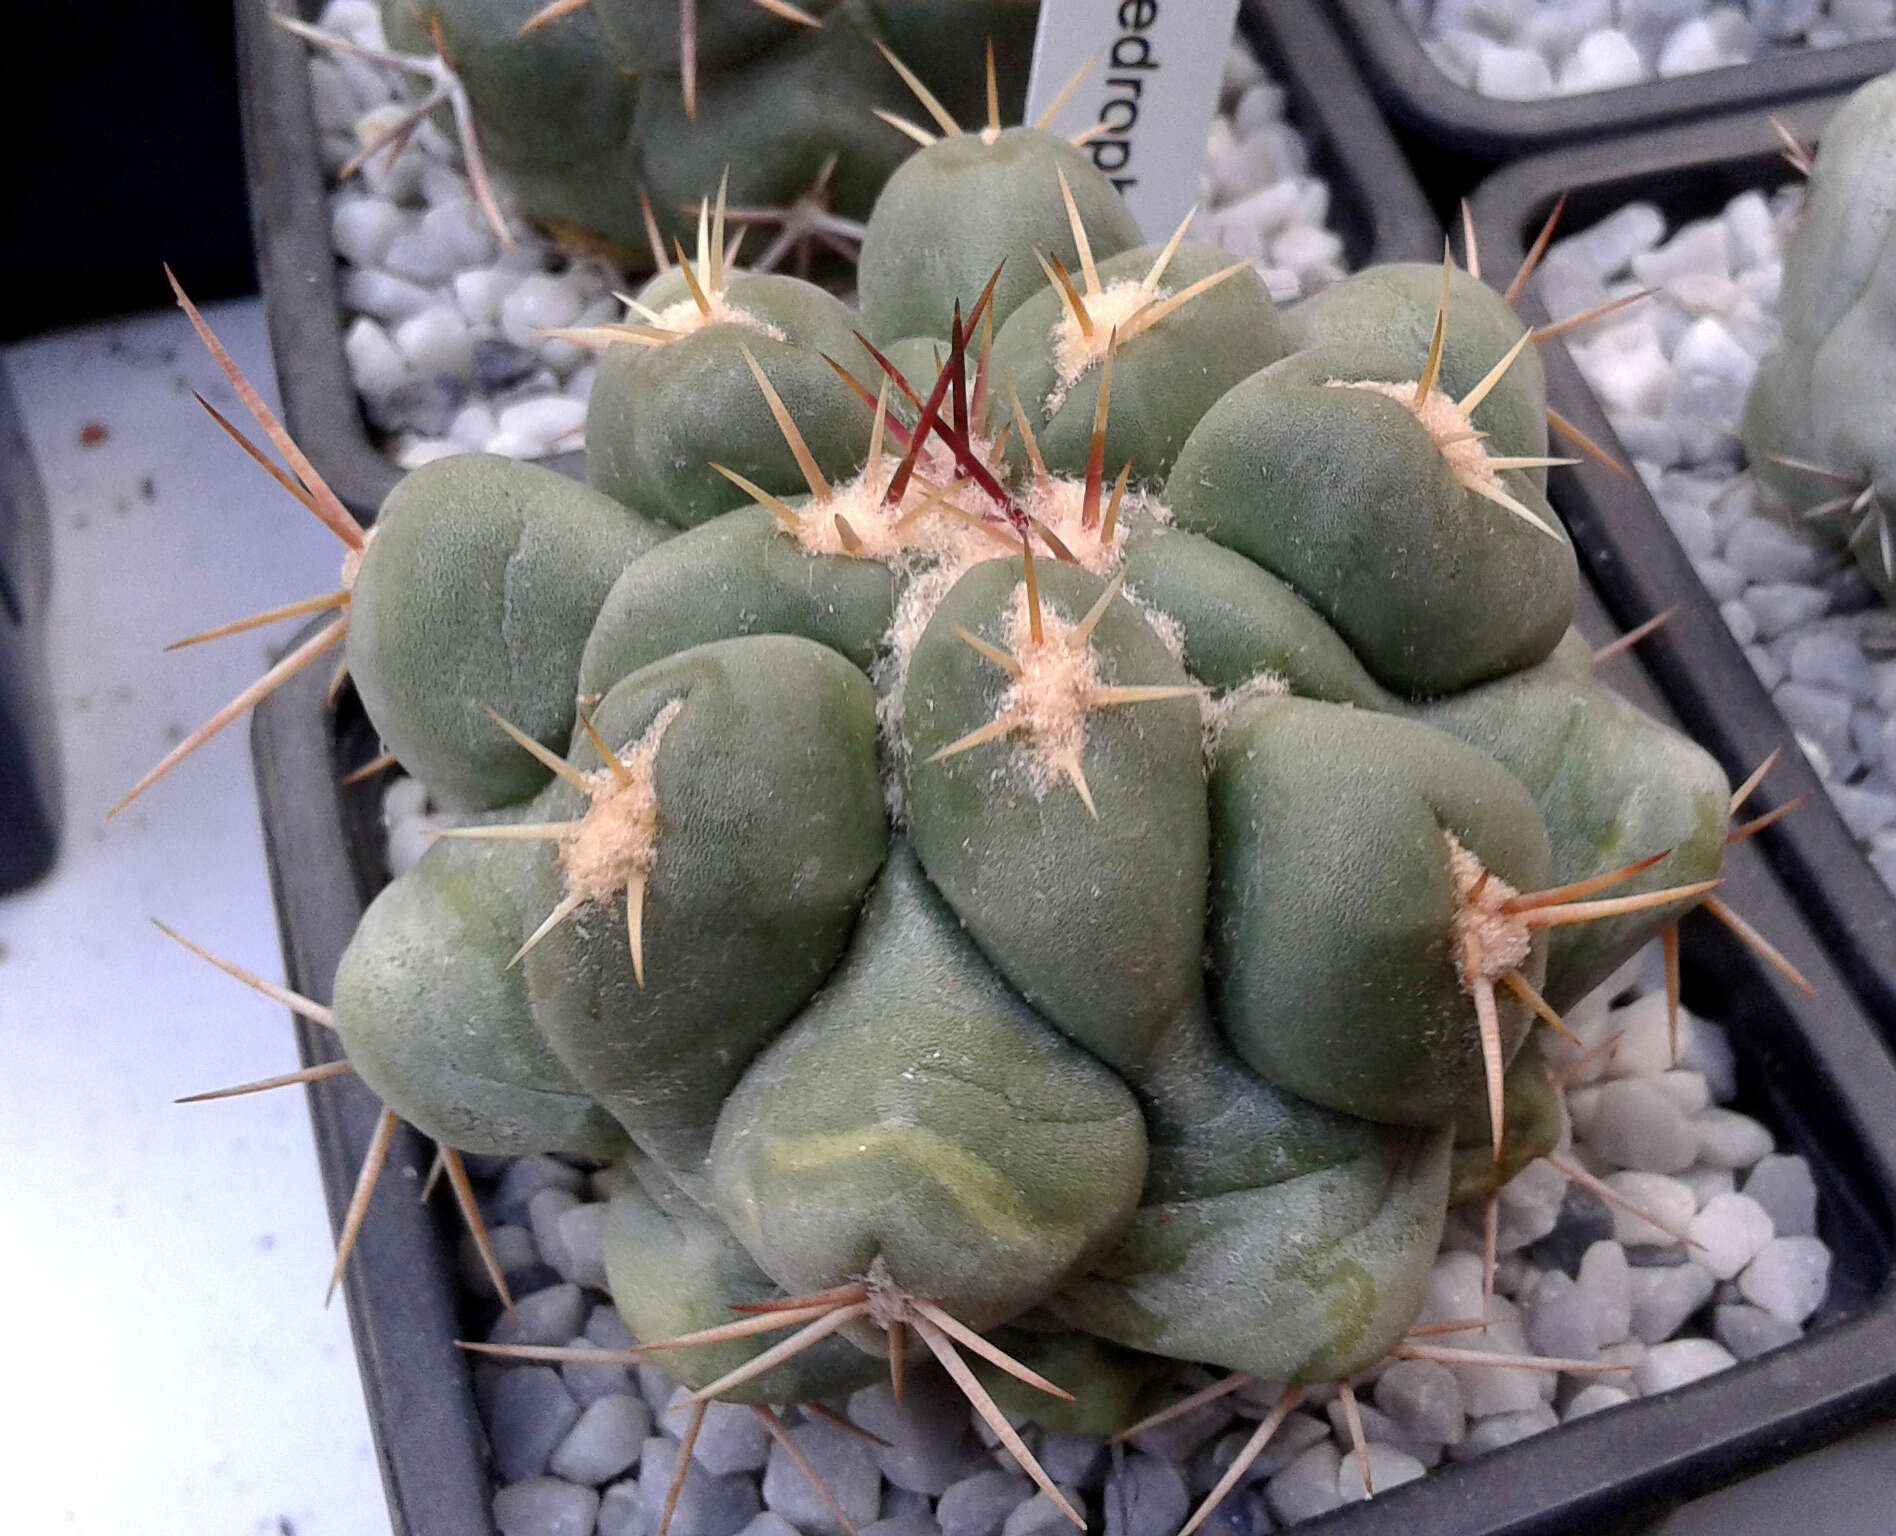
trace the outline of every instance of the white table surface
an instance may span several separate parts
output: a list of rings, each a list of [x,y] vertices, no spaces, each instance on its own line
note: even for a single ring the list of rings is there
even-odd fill
[[[107,826],[103,814],[171,744],[259,673],[277,630],[165,655],[163,645],[198,628],[337,586],[339,545],[229,444],[189,395],[194,387],[236,420],[243,413],[179,313],[166,311],[36,339],[5,351],[54,522],[53,673],[67,790],[67,823],[58,867],[36,888],[0,899],[0,1293],[9,1385],[0,1442],[7,1491],[0,1527],[27,1536],[359,1536],[389,1529],[342,1305],[322,1307],[332,1252],[301,1090],[179,1107],[173,1098],[296,1068],[286,1014],[181,950],[148,924],[153,915],[273,980],[282,978],[244,726],[232,727]],[[266,395],[274,392],[259,301],[212,306],[211,323]],[[88,424],[106,430],[95,447],[80,441]]]
[[[0,1466],[11,1469],[0,1530],[90,1536],[369,1536],[389,1528],[343,1311],[321,1306],[332,1250],[300,1091],[180,1107],[174,1097],[296,1068],[284,1013],[183,952],[148,925],[153,915],[271,979],[282,978],[243,724],[232,727],[108,825],[103,814],[169,746],[257,675],[282,635],[270,630],[166,656],[161,648],[186,632],[335,587],[340,546],[230,445],[189,396],[197,388],[234,419],[241,411],[179,313],[170,310],[38,338],[0,353],[19,398],[54,520],[53,670],[68,799],[63,854],[46,881],[0,901],[0,1310],[6,1320],[11,1409],[0,1426]],[[1831,1536],[1896,1533],[1896,1426],[1887,1425],[1682,1510],[1654,1536],[1736,1536],[1814,1521]],[[259,301],[211,306],[209,320],[267,398],[275,394]]]

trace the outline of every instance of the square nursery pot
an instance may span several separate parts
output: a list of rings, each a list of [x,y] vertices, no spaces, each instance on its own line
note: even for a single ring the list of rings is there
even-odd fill
[[[1758,842],[1888,1039],[1896,1042],[1896,897],[1877,874],[1837,810],[1642,481],[1590,461],[1551,472],[1550,491],[1613,618],[1626,629],[1671,607],[1673,617],[1641,645],[1642,659],[1686,730],[1739,775],[1783,749],[1754,803],[1760,812],[1808,794],[1808,803],[1761,833]],[[1766,114],[1758,111],[1532,158],[1499,173],[1482,186],[1473,203],[1480,249],[1498,271],[1511,271],[1560,196],[1568,195],[1562,230],[1572,234],[1630,201],[1656,203],[1671,226],[1715,213],[1740,191],[1774,189],[1792,178]],[[1562,344],[1543,349],[1549,402],[1595,440],[1626,459],[1593,392]],[[1778,115],[1807,142],[1817,137],[1842,96],[1806,102]],[[1530,324],[1548,318],[1530,286],[1519,305]]]
[[[1738,1107],[1768,1123],[1783,1147],[1808,1157],[1819,1186],[1820,1231],[1835,1253],[1830,1295],[1803,1339],[1710,1378],[1576,1421],[1470,1462],[1454,1464],[1312,1523],[1312,1531],[1463,1536],[1618,1530],[1896,1410],[1896,1064],[1755,847],[1733,848],[1724,891],[1819,988],[1817,1001],[1792,990],[1707,917],[1688,919],[1681,937],[1686,1004],[1726,1025],[1738,1058]],[[344,1284],[396,1536],[477,1536],[490,1531],[491,1470],[459,1336],[452,1218],[445,1200],[424,1208],[414,1194],[430,1163],[430,1145],[403,1127],[372,1204]],[[379,750],[372,729],[348,690],[332,709],[318,668],[295,679],[258,708],[251,738],[289,985],[326,1000],[338,958],[363,908],[385,879],[378,788],[337,782]],[[332,1220],[339,1225],[379,1110],[366,1089],[348,1076],[311,1085],[309,1100]],[[1620,657],[1609,675],[1646,708],[1664,711],[1635,659]],[[309,1065],[335,1056],[331,1038],[299,1022],[299,1049]],[[1589,596],[1581,624],[1597,640],[1613,628]]]
[[[1844,90],[1896,66],[1896,39],[1866,41],[1826,48],[1802,48],[1767,54],[1746,64],[1600,91],[1523,102],[1486,97],[1460,85],[1433,62],[1393,0],[1334,0],[1335,10],[1379,103],[1397,125],[1429,193],[1447,208],[1488,170],[1519,157],[1739,109],[1764,113],[1796,99]]]
[[[328,193],[310,99],[306,45],[270,22],[264,0],[246,0],[237,11],[242,122],[257,259],[286,425],[317,468],[358,518],[369,522],[401,472],[376,441],[345,365],[336,260],[330,241]],[[1379,260],[1432,257],[1440,237],[1364,84],[1316,0],[1243,0],[1240,28],[1290,98],[1292,119],[1310,142],[1313,167],[1332,187],[1330,223],[1342,239],[1351,269]],[[321,0],[278,0],[283,9],[313,21],[322,9]],[[583,474],[583,456],[572,454],[548,462],[574,475]]]
[[[51,572],[51,531],[43,492],[6,369],[0,364],[0,895],[37,880],[54,862],[62,816],[62,783],[55,734],[47,625]]]

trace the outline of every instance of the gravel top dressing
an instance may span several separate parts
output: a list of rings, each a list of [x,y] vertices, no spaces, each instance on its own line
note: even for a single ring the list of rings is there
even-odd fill
[[[517,219],[512,248],[502,247],[472,197],[457,144],[430,121],[393,157],[379,152],[330,192],[332,244],[342,266],[340,289],[346,315],[345,356],[366,415],[402,469],[465,450],[536,459],[582,449],[594,354],[547,331],[622,320],[625,279],[599,260],[570,255]],[[1306,141],[1285,116],[1285,94],[1239,40],[1227,58],[1219,114],[1213,119],[1200,176],[1202,209],[1189,235],[1258,261],[1274,298],[1284,304],[1342,277],[1344,243],[1326,224],[1331,196],[1324,180],[1310,174]],[[400,84],[392,73],[354,58],[312,52],[309,69],[324,167],[332,179],[389,120]],[[381,46],[380,16],[369,0],[334,0],[318,19],[321,29],[367,47]],[[745,265],[795,270],[798,257],[786,228],[762,225],[751,232]],[[851,249],[861,226],[810,209],[819,238]]]
[[[1896,35],[1896,0],[1552,0],[1392,0],[1435,64],[1460,86],[1492,99],[1528,100],[1606,90],[1734,66],[1786,50],[1827,48]]]

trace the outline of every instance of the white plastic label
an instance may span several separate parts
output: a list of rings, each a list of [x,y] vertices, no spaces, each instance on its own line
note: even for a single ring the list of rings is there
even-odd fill
[[[1087,73],[1049,127],[1065,137],[1099,126],[1084,148],[1123,195],[1148,240],[1165,240],[1198,198],[1198,177],[1227,49],[1233,34],[1237,0],[1042,0],[1025,119],[1034,123],[1083,65]]]

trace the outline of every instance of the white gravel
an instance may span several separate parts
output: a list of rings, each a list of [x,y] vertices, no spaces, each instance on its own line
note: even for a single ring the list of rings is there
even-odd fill
[[[1896,34],[1896,0],[1392,0],[1432,61],[1454,82],[1489,98],[1527,100],[1600,91],[1738,65],[1788,50],[1834,47]]]

